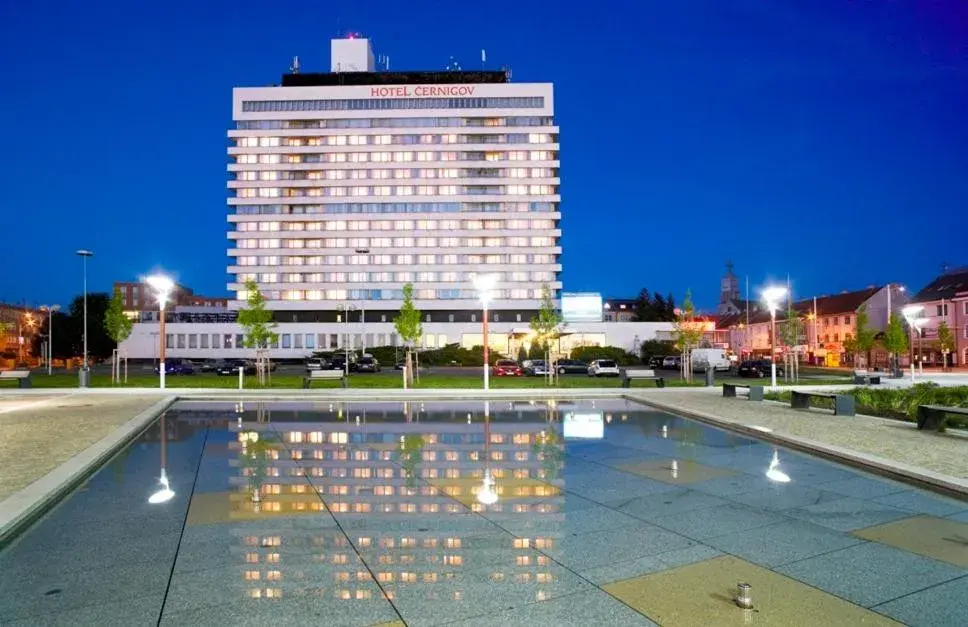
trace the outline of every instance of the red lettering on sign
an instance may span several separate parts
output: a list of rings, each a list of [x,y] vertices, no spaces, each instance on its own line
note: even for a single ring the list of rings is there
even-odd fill
[[[470,85],[420,85],[412,88],[405,86],[393,86],[371,87],[370,92],[370,97],[379,98],[395,98],[417,96],[436,97],[474,96],[476,86]]]

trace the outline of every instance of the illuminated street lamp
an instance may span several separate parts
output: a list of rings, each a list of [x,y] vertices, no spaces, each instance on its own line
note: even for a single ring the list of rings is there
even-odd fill
[[[164,390],[165,386],[166,367],[165,363],[166,355],[165,314],[165,307],[168,299],[174,287],[174,283],[172,279],[165,275],[157,274],[146,277],[145,282],[154,290],[159,306],[159,339],[160,337],[159,361],[160,388]]]
[[[53,335],[52,331],[53,313],[59,310],[60,306],[55,304],[50,306],[44,305],[39,308],[43,311],[46,311],[48,315],[48,330],[47,353],[46,357],[47,363],[47,371],[48,375],[52,375],[52,351]]]
[[[902,314],[909,326],[912,336],[916,329],[918,333],[918,355],[920,360],[921,347],[920,346],[920,327],[923,322],[920,315],[924,308],[923,305],[909,304],[902,308]],[[915,366],[913,356],[913,336],[911,350],[912,357],[910,366],[911,368],[911,376],[912,384],[915,380]]]
[[[762,292],[762,296],[771,315],[771,387],[777,387],[775,358],[776,356],[776,312],[779,307],[781,301],[787,294],[787,288],[782,286],[774,286],[768,288]]]
[[[493,297],[492,291],[496,284],[498,278],[496,274],[476,274],[473,279],[474,285],[477,291],[482,304],[483,312],[482,330],[483,340],[484,389],[485,391],[489,390],[489,355],[488,332],[488,310],[489,304]]]

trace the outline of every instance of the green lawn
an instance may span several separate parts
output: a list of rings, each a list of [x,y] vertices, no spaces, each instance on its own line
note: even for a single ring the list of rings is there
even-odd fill
[[[166,383],[169,388],[212,388],[237,389],[238,376],[220,377],[209,373],[190,376],[168,376]],[[446,388],[469,389],[482,388],[482,377],[478,375],[447,375],[423,374],[415,387],[419,389],[437,389]],[[402,389],[402,378],[401,374],[387,375],[350,374],[348,386],[352,388],[367,388]],[[561,376],[557,388],[619,388],[621,383],[619,378],[593,378],[579,375]],[[158,387],[158,375],[144,374],[129,375],[128,383],[114,387],[108,374],[94,374],[91,378],[91,388],[126,387]],[[77,386],[77,373],[49,375],[36,373],[30,377],[33,388],[73,388]],[[548,388],[543,377],[491,377],[490,386],[495,389]],[[298,389],[302,387],[303,374],[273,374],[270,388],[279,389]],[[847,378],[801,380],[800,384],[811,385],[842,384],[849,382]],[[678,379],[667,379],[666,385],[670,387],[699,386],[703,385],[703,378],[698,375],[690,385]],[[335,388],[341,387],[338,381],[313,382],[312,389]],[[246,376],[245,389],[259,389],[259,384],[254,376]],[[632,382],[634,388],[652,388],[655,384],[646,381]],[[740,381],[747,384],[751,381],[732,378],[718,378],[716,384]],[[0,389],[17,387],[16,381],[0,385]],[[760,379],[756,384],[769,383]]]

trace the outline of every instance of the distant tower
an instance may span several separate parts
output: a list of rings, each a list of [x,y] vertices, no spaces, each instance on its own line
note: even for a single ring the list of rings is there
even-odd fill
[[[733,263],[727,260],[726,267],[726,272],[721,281],[719,309],[719,314],[726,314],[730,308],[730,304],[739,300],[739,285],[738,280],[733,271]]]

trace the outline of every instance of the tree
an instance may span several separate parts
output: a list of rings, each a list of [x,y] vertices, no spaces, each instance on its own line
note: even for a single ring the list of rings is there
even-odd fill
[[[248,279],[245,284],[247,296],[247,307],[239,308],[237,321],[244,331],[243,345],[247,348],[255,348],[257,352],[257,369],[260,385],[265,385],[269,371],[269,365],[267,351],[270,344],[278,341],[278,334],[272,330],[277,326],[273,321],[273,313],[265,308],[265,299],[254,280]]]
[[[642,322],[658,320],[658,316],[648,289],[643,288],[639,293],[634,302],[633,309],[633,314],[636,321]]]
[[[88,307],[88,322],[87,327],[89,356],[98,359],[106,359],[111,356],[115,347],[115,342],[110,336],[105,326],[105,318],[110,302],[110,296],[106,293],[89,293],[87,297]],[[71,328],[76,329],[76,333],[71,339],[77,343],[73,355],[81,355],[83,351],[84,315],[84,297],[82,295],[74,297],[69,308],[69,314],[73,323]],[[55,327],[55,342],[58,333],[60,329]]]
[[[794,352],[792,363],[786,363],[785,375],[791,377],[794,381],[798,380],[798,360],[795,347],[800,346],[800,339],[803,333],[803,320],[793,308],[792,304],[788,303],[786,318],[781,324],[779,331],[779,335],[781,340],[787,347],[794,348]]]
[[[692,381],[691,350],[701,342],[703,334],[703,327],[702,322],[696,320],[695,309],[691,297],[691,291],[687,290],[682,306],[676,315],[674,327],[676,347],[680,350],[682,358],[682,375],[684,380]]]
[[[537,315],[531,318],[530,326],[535,335],[536,340],[544,350],[544,356],[547,367],[549,382],[553,376],[554,366],[549,356],[548,346],[549,342],[558,332],[563,318],[555,305],[552,290],[548,284],[543,284],[542,289],[542,296],[541,305]]]
[[[866,360],[869,361],[869,353],[875,342],[875,331],[869,327],[869,319],[867,314],[866,307],[861,307],[857,312],[855,319],[855,332],[854,337],[851,343],[855,350],[854,355],[855,366],[857,366],[857,356],[864,355]]]
[[[946,322],[942,321],[939,325],[937,330],[939,347],[942,353],[943,361],[942,367],[943,371],[947,369],[948,361],[948,354],[954,349],[954,338],[952,333]]]
[[[525,361],[529,358],[528,356],[528,352],[523,343],[519,346],[518,353],[518,362],[520,363]]]
[[[904,327],[899,317],[892,312],[889,316],[888,324],[883,336],[883,343],[885,348],[891,356],[891,365],[892,371],[897,370],[899,365],[898,362],[899,354],[907,352],[908,348],[908,337]]]
[[[107,332],[118,348],[122,342],[130,336],[133,326],[133,321],[123,311],[123,301],[120,290],[116,288],[104,317],[104,325]],[[119,353],[113,353],[112,368],[112,377],[115,383],[120,383],[120,372],[121,358]]]
[[[404,388],[412,387],[413,383],[412,360],[412,353],[414,345],[422,336],[422,328],[420,312],[415,307],[413,301],[413,283],[407,283],[403,288],[403,302],[398,315],[393,320],[396,331],[407,348],[404,372]]]

